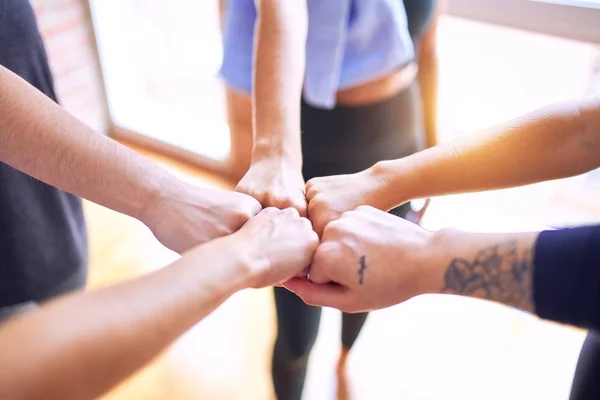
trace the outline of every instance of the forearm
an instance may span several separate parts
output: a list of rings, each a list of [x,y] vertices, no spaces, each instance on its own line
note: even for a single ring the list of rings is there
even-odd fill
[[[379,178],[385,187],[384,195],[386,206],[393,207],[408,200],[457,193],[498,189],[523,185],[554,179],[569,177],[589,171],[600,165],[600,100],[590,100],[550,106],[484,132],[458,139],[399,160],[381,162],[372,168],[372,173]]]
[[[438,128],[437,119],[438,97],[438,68],[437,45],[437,26],[440,12],[442,5],[442,1],[438,1],[437,9],[428,29],[421,40],[419,52],[419,66],[418,81],[420,86],[423,106],[424,123],[424,127],[426,143],[427,148],[437,145],[437,132]]]
[[[600,280],[600,225],[532,233],[504,234],[482,234],[443,230],[433,234],[427,247],[423,252],[421,262],[422,270],[417,285],[423,293],[447,293],[490,300],[535,313],[542,318],[594,330],[600,329],[600,292],[597,285]]]
[[[422,280],[418,285],[423,287],[425,293],[444,293],[484,299],[497,302],[527,311],[534,311],[533,292],[534,254],[535,243],[539,233],[491,234],[466,233],[448,230],[443,230],[433,235],[424,258]]]
[[[36,311],[24,315],[8,322],[0,329],[0,364],[11,368],[0,368],[0,397],[15,399],[49,398],[64,399],[89,399],[97,397],[142,367],[180,335],[213,310],[231,294],[242,287],[244,274],[237,261],[220,247],[225,238],[203,246],[185,255],[183,259],[157,272],[137,280],[92,293],[72,295],[53,302]]]
[[[419,67],[418,79],[421,89],[423,108],[424,121],[425,143],[427,148],[435,146],[437,143],[437,114],[438,72],[437,57],[434,57],[425,64],[421,64]]]
[[[0,161],[13,167],[46,183],[131,216],[138,217],[147,203],[174,178],[155,164],[135,152],[96,132],[75,118],[16,75],[0,66]]]
[[[305,68],[305,49],[308,26],[308,17],[306,0],[256,0],[258,11],[258,17],[256,25],[253,81],[253,111],[255,143],[253,159],[271,155],[290,157],[297,163],[301,163],[300,118],[301,95]]]

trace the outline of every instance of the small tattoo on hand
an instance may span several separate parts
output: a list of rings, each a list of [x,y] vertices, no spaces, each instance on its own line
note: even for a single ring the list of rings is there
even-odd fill
[[[362,285],[364,281],[364,272],[366,268],[366,256],[364,255],[360,257],[360,267],[358,271],[359,278],[358,283]]]

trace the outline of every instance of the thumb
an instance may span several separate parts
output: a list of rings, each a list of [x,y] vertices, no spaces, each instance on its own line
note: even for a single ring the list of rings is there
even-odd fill
[[[283,286],[298,296],[307,304],[315,306],[322,306],[342,309],[347,303],[348,289],[338,284],[317,284],[306,279],[295,278],[284,283]]]

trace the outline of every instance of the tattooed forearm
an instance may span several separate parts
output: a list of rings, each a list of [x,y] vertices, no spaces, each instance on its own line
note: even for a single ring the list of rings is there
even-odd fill
[[[364,255],[360,257],[360,261],[359,262],[360,266],[358,272],[359,280],[358,278],[358,283],[362,285],[364,281],[364,274],[366,267],[366,256]]]
[[[443,293],[456,294],[496,301],[529,311],[533,310],[532,291],[532,274],[533,270],[532,249],[519,247],[517,240],[479,250],[473,260],[458,258],[453,259],[445,272]]]

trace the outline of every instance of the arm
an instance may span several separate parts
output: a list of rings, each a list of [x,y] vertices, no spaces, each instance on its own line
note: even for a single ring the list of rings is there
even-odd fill
[[[2,162],[52,185],[133,217],[139,217],[149,200],[156,196],[161,186],[173,178],[158,166],[132,151],[103,136],[96,134],[93,130],[70,115],[10,71],[0,66],[0,158]]]
[[[425,124],[426,145],[428,148],[437,145],[437,112],[438,90],[438,68],[437,45],[437,27],[442,1],[437,2],[435,13],[427,30],[420,40],[418,61],[419,71],[417,76],[421,91]]]
[[[267,209],[251,220],[237,233],[211,242],[184,254],[182,259],[163,269],[140,279],[92,293],[70,295],[8,321],[0,327],[0,398],[13,399],[91,399],[99,396],[146,364],[180,335],[208,314],[237,290],[248,287],[264,287],[288,279],[304,269],[310,262],[317,240],[307,220],[301,219],[296,211]]]
[[[139,154],[96,132],[75,118],[16,75],[0,65],[0,161],[9,165],[48,184],[141,220],[154,230],[160,240],[176,251],[182,251],[211,238],[234,231],[259,210],[258,204],[250,198],[237,194],[230,195],[205,189],[194,188],[180,181],[154,163]],[[183,229],[178,232],[165,225],[171,224],[164,215],[177,215],[180,221],[173,221],[173,227],[196,224],[207,228],[202,235],[184,235]],[[212,214],[209,207],[218,200],[231,207],[230,211],[222,210],[222,218]],[[168,237],[160,232],[174,235]]]
[[[312,282],[296,279],[284,284],[309,304],[322,305],[338,308],[347,312],[359,312],[378,309],[400,303],[420,294],[433,293],[456,294],[496,301],[528,311],[533,311],[532,283],[533,269],[533,247],[538,233],[500,234],[473,234],[447,230],[435,234],[424,230],[416,225],[371,207],[362,206],[353,211],[348,212],[327,226],[313,260],[309,276]]]
[[[546,107],[484,132],[458,139],[399,160],[383,162],[373,167],[372,173],[381,177],[385,184],[383,205],[391,208],[408,200],[449,194],[506,188],[573,176],[590,171],[600,166],[600,98],[570,103],[559,104]]]
[[[600,167],[600,98],[549,106],[483,132],[457,139],[398,160],[383,161],[366,170],[356,174],[312,179],[307,184],[307,198],[309,202],[309,215],[318,232],[328,223],[343,213],[360,205],[370,205],[382,210],[388,210],[413,199],[460,193],[506,188],[577,175]]]
[[[292,206],[305,213],[304,183],[301,172],[302,162],[300,131],[300,103],[305,67],[305,48],[308,26],[308,16],[306,0],[256,0],[258,15],[255,31],[252,102],[253,114],[254,145],[251,167],[239,184],[237,190],[255,196],[265,207],[270,205],[282,208]]]
[[[541,232],[490,234],[470,233],[448,230],[431,233],[415,225],[370,207],[360,207],[355,211],[348,212],[327,227],[310,269],[310,281],[295,279],[285,285],[310,304],[340,308],[344,311],[355,312],[376,309],[400,303],[420,294],[445,293],[489,300],[531,312],[536,312],[540,317],[589,329],[600,329],[600,292],[598,285],[600,278],[600,226]]]

